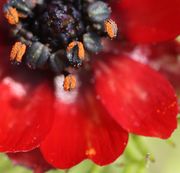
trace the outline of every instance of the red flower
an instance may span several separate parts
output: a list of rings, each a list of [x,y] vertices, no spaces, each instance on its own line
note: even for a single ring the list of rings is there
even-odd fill
[[[126,146],[128,138],[128,133],[133,133],[141,135],[157,137],[165,139],[169,137],[177,126],[177,99],[171,86],[165,78],[147,66],[132,59],[132,54],[128,54],[124,47],[120,43],[115,47],[110,52],[98,54],[97,56],[92,58],[91,67],[87,68],[75,73],[78,79],[78,85],[74,91],[68,92],[64,91],[62,85],[64,78],[62,75],[57,76],[44,72],[34,71],[28,70],[23,67],[13,67],[9,63],[8,57],[10,45],[5,33],[6,30],[4,22],[0,27],[1,40],[0,45],[0,89],[1,93],[0,98],[1,107],[0,112],[0,152],[25,152],[33,149],[39,147],[45,159],[53,166],[59,168],[68,168],[88,158],[100,165],[104,165],[113,162],[117,157],[121,155]],[[179,20],[180,16],[179,8],[180,4],[179,0],[139,0],[124,0],[115,2],[110,0],[110,5],[112,6],[113,16],[122,30],[122,35],[131,40],[142,43],[150,43],[159,41],[172,39],[179,34],[180,28]],[[2,12],[0,18],[2,20]]]

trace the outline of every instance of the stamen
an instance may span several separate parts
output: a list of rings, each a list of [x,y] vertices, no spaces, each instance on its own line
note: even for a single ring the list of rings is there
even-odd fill
[[[18,15],[19,18],[26,18],[29,17],[25,14],[19,12]]]
[[[67,60],[65,60],[64,53],[61,49],[60,51],[58,51],[52,54],[51,55],[49,59],[50,66],[51,70],[57,74],[59,74],[64,70],[65,66]]]
[[[43,44],[39,42],[32,42],[32,44],[28,46],[27,53],[25,59],[25,61],[29,68],[33,69],[40,68],[44,68],[44,67],[48,60],[50,56],[50,51],[48,47]]]
[[[78,57],[80,60],[84,60],[85,56],[85,52],[84,47],[82,42],[76,41],[74,41],[70,43],[67,48],[67,52],[71,52],[74,47],[77,46],[78,48]]]
[[[10,59],[11,61],[15,61],[19,63],[22,61],[22,58],[26,51],[26,45],[20,42],[16,42],[13,46],[10,54]]]
[[[102,22],[108,18],[109,18],[111,11],[111,9],[109,8],[107,3],[101,1],[98,1],[94,2],[90,3],[90,4],[87,10],[88,14],[89,17],[91,21],[96,22]]]
[[[89,69],[89,64],[91,60],[91,53],[98,53],[103,50],[102,37],[109,37],[112,39],[117,36],[118,29],[116,23],[110,19],[111,13],[111,9],[107,2],[103,0],[77,0],[55,0],[8,0],[3,8],[5,16],[9,24],[13,25],[11,34],[19,41],[13,45],[10,56],[10,60],[17,64],[22,63],[32,69],[50,70],[57,74],[65,74],[64,86],[64,90],[67,91],[74,89],[76,85],[76,78],[72,75],[70,75],[70,69],[77,70],[77,68]]]
[[[9,24],[14,25],[18,24],[19,22],[19,15],[16,9],[17,8],[9,7],[5,12],[5,17],[7,20]]]
[[[83,42],[86,49],[91,52],[97,53],[101,51],[102,50],[102,46],[100,37],[95,33],[85,33],[83,36]]]
[[[63,86],[65,91],[70,91],[76,87],[76,77],[73,75],[70,74],[65,77]]]
[[[111,19],[107,19],[104,23],[104,27],[106,32],[111,39],[115,38],[117,36],[118,28],[116,23]]]

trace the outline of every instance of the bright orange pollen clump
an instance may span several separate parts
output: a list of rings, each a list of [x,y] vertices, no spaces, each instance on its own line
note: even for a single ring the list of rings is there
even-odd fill
[[[74,41],[70,43],[67,48],[67,52],[69,52],[76,46],[78,46],[78,55],[79,59],[84,60],[85,56],[85,50],[82,42],[76,41]]]
[[[96,150],[93,148],[89,148],[91,149],[86,150],[85,154],[90,158],[91,158],[96,155]]]
[[[70,91],[76,87],[76,77],[75,76],[70,74],[71,75],[69,75],[65,77],[63,86],[65,91]]]
[[[13,46],[10,54],[10,60],[16,60],[17,62],[21,62],[22,60],[22,58],[26,51],[26,45],[20,42],[16,42]]]
[[[118,28],[117,25],[113,20],[109,19],[104,22],[104,26],[105,30],[110,38],[112,39],[116,37],[117,35]]]
[[[8,8],[9,9],[5,12],[5,16],[9,24],[14,25],[18,24],[19,22],[19,15],[16,9],[12,7]]]

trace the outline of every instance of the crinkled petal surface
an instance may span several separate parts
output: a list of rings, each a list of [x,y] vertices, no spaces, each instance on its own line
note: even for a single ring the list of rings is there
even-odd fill
[[[127,143],[128,135],[109,115],[102,106],[96,97],[96,95],[93,91],[92,87],[86,86],[87,82],[83,81],[84,86],[77,89],[72,92],[66,93],[62,88],[63,77],[59,76],[55,79],[56,87],[56,93],[57,99],[55,111],[55,119],[53,127],[50,133],[42,143],[41,150],[46,160],[54,166],[58,168],[68,168],[78,163],[87,158],[92,160],[96,163],[100,165],[104,165],[109,163],[115,160],[123,151]],[[77,90],[78,90],[79,95],[77,95]],[[88,79],[87,75],[85,79]]]
[[[49,130],[52,124],[53,120],[53,91],[50,83],[45,76],[41,75],[40,72],[37,76],[37,72],[28,71],[27,68],[25,69],[22,67],[14,67],[8,63],[8,55],[9,49],[5,46],[0,45],[0,57],[2,58],[0,61],[0,103],[1,107],[0,112],[0,151],[7,152],[22,151],[32,149],[38,146],[41,141],[42,141]]]
[[[35,171],[35,173],[44,173],[44,172],[49,170],[52,169],[52,166],[47,163],[44,159],[39,149],[34,149],[34,150],[27,152],[11,153],[8,154],[8,157],[12,160],[15,165],[21,165],[31,169]]]
[[[102,61],[102,59],[95,63],[94,67],[96,80],[96,84],[95,84],[97,92],[101,98],[103,104],[112,116],[123,128],[129,132],[147,136],[153,136],[163,138],[169,137],[178,124],[176,119],[177,113],[177,99],[173,90],[168,82],[163,77],[153,70],[142,64],[123,56],[118,56],[106,55],[105,61]]]
[[[180,32],[180,0],[122,0],[116,1],[110,1],[112,8],[113,16],[118,24],[120,30],[120,34],[125,34],[131,41],[138,42],[152,42],[168,40],[176,37]]]

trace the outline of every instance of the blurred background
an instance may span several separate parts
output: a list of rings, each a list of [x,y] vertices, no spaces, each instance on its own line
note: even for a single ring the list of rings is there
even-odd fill
[[[112,164],[107,166],[101,167],[97,166],[90,161],[87,160],[72,168],[68,170],[56,170],[46,172],[48,173],[180,173],[180,126],[173,134],[171,138],[167,140],[162,140],[154,138],[139,137],[137,136],[131,135],[128,145],[123,155],[116,161]],[[0,156],[0,173],[32,173],[32,171],[24,167],[19,166],[15,165],[10,161],[6,155],[2,154]]]

